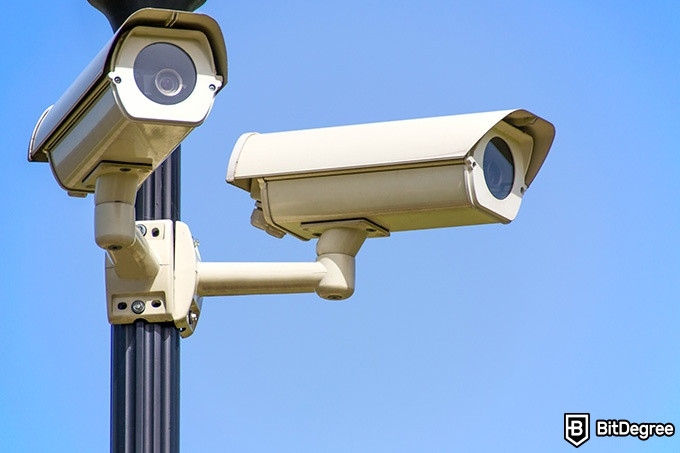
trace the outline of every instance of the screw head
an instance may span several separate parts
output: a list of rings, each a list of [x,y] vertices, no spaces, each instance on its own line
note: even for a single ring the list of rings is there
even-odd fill
[[[131,307],[132,311],[136,314],[142,314],[145,310],[145,304],[143,301],[139,300],[135,300],[131,305]]]

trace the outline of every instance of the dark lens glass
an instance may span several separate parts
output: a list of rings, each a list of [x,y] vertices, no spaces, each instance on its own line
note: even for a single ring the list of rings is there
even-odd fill
[[[172,69],[163,69],[156,74],[155,81],[155,85],[159,92],[168,97],[176,96],[181,90],[183,86],[183,80],[180,74],[176,71]]]
[[[194,90],[196,82],[196,70],[192,60],[186,52],[177,46],[167,43],[162,42],[152,44],[144,48],[136,57],[133,68],[135,80],[138,87],[146,97],[155,102],[166,105],[176,104],[188,98]]]
[[[483,161],[483,168],[485,181],[489,190],[495,198],[501,200],[506,198],[510,193],[512,189],[514,181],[514,160],[510,149],[506,142],[498,137],[493,137],[486,146]]]

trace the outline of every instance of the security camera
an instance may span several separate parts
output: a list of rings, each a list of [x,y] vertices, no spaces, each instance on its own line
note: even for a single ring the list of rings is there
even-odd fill
[[[41,116],[31,137],[28,156],[29,161],[49,162],[59,185],[73,194],[94,193],[97,175],[114,170],[144,174],[148,174],[161,163],[193,128],[201,124],[210,110],[215,95],[226,81],[226,52],[221,32],[216,22],[208,16],[192,13],[153,9],[146,9],[133,13],[58,101]]]
[[[105,249],[116,250],[135,242],[134,201],[137,188],[168,156],[191,131],[203,122],[210,110],[215,95],[227,81],[226,49],[219,25],[211,17],[193,13],[149,8],[138,11],[129,17],[94,59],[56,103],[45,111],[36,126],[29,144],[28,161],[49,162],[57,182],[71,195],[80,196],[95,192],[95,226],[97,243]]]
[[[227,172],[227,182],[248,191],[257,203],[251,219],[253,224],[278,237],[287,233],[305,240],[321,236],[326,230],[342,226],[363,229],[368,237],[383,236],[398,231],[492,223],[508,223],[515,218],[524,195],[543,163],[554,139],[554,126],[526,109],[489,112],[264,134],[250,133],[240,136],[233,150]]]

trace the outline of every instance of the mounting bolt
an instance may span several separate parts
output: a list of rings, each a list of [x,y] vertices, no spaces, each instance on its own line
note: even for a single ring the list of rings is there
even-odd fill
[[[131,307],[132,311],[136,314],[142,314],[145,310],[145,303],[141,300],[135,300],[131,305]]]

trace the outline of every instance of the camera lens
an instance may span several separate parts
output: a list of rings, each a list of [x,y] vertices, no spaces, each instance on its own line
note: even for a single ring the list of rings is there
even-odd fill
[[[135,80],[138,87],[146,97],[155,102],[165,105],[172,105],[183,101],[189,97],[195,88],[196,80],[196,70],[192,60],[186,52],[175,45],[163,42],[158,42],[145,47],[136,57],[133,68]]]
[[[166,96],[171,97],[177,95],[181,90],[183,85],[181,76],[178,72],[172,69],[163,69],[156,74],[155,81],[155,85],[159,92]]]
[[[514,162],[511,150],[505,141],[498,137],[493,137],[486,146],[483,159],[483,168],[485,181],[489,190],[494,197],[500,200],[505,199],[510,193],[512,189],[514,181]]]

